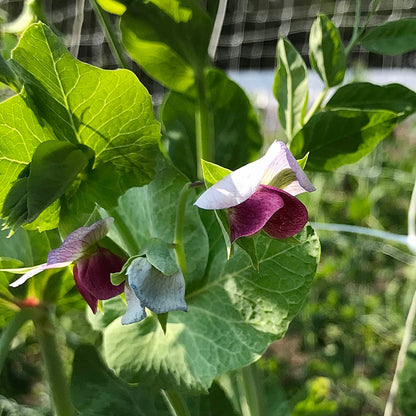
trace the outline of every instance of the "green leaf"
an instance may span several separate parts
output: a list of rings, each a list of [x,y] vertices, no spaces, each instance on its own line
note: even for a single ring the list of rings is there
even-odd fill
[[[140,416],[151,416],[168,415],[169,413],[160,395],[151,392],[143,387],[131,386],[116,377],[112,371],[107,368],[100,358],[95,348],[87,345],[81,345],[75,352],[72,376],[71,379],[71,397],[75,406],[82,415],[95,416],[115,416],[132,414]]]
[[[128,383],[141,380],[167,388],[207,389],[215,377],[222,373],[247,365],[259,358],[271,342],[283,336],[290,322],[303,303],[314,276],[319,255],[319,242],[312,229],[308,227],[297,236],[295,244],[269,238],[263,235],[254,238],[259,255],[259,272],[253,270],[249,256],[236,246],[235,255],[226,263],[223,244],[214,245],[208,273],[205,277],[205,285],[187,293],[188,312],[169,312],[168,330],[165,336],[155,316],[149,317],[140,323],[122,327],[119,320],[113,321],[104,331],[104,349],[107,362]]]
[[[3,139],[0,145],[0,204],[23,168],[29,163],[36,148],[42,141],[57,140],[86,145],[95,152],[94,167],[84,179],[88,180],[91,176],[102,185],[112,171],[112,179],[110,186],[113,192],[112,207],[119,195],[132,186],[141,186],[153,179],[155,158],[158,153],[159,124],[154,117],[150,95],[132,72],[124,70],[107,71],[82,63],[73,58],[62,43],[46,25],[40,23],[29,26],[12,54],[11,65],[25,85],[25,90],[20,94],[0,104],[0,129]],[[83,204],[89,209],[97,202],[110,200],[101,185],[99,197],[96,193],[88,198],[89,204]],[[70,195],[76,194],[78,182]]]
[[[244,91],[221,71],[217,70],[210,70],[207,74],[206,82],[207,86],[207,102],[212,113],[215,136],[215,163],[233,170],[255,159],[263,143],[260,126],[255,112],[249,100]],[[170,157],[174,164],[192,180],[196,180],[197,176],[195,162],[196,158],[195,141],[195,116],[197,105],[192,99],[177,93],[170,93],[162,105],[161,116],[165,144]]]
[[[97,0],[97,3],[106,11],[110,13],[118,15],[122,15],[125,11],[127,7],[126,6],[123,2],[118,1],[114,0]]]
[[[103,70],[81,62],[72,57],[62,43],[46,25],[40,23],[33,25],[25,32],[12,56],[15,63],[40,116],[51,126],[57,139],[74,143],[82,143],[95,151],[95,166],[110,161],[114,166],[127,171],[139,169],[147,182],[151,179],[154,158],[157,153],[157,144],[159,133],[159,125],[153,114],[150,95],[132,72],[125,70]]]
[[[277,67],[274,80],[273,91],[278,103],[278,118],[289,139],[291,139],[302,126],[305,113],[308,101],[308,78],[306,66],[301,56],[294,47],[288,40],[281,38],[277,45],[277,51],[278,67]]]
[[[416,381],[416,342],[413,342],[409,347],[407,352],[406,357],[403,368],[399,374],[398,399],[398,403],[401,411],[402,411],[404,416],[413,416],[416,405],[416,398],[414,394],[414,389]]]
[[[39,123],[34,112],[25,103],[25,102],[20,94],[0,103],[0,134],[2,138],[0,142],[0,208],[2,209],[5,197],[25,166],[29,164],[36,148],[39,144],[48,140],[53,140],[54,136],[50,132],[45,125]]]
[[[212,27],[212,21],[208,15],[202,8],[199,3],[193,0],[153,0],[149,1],[139,0],[130,4],[127,10],[122,16],[121,23],[122,40],[127,50],[134,60],[151,76],[170,89],[181,92],[186,92],[194,86],[195,77],[203,73],[203,69],[208,63],[208,48]]]
[[[208,161],[202,160],[202,164],[204,181],[207,187],[208,188],[232,172],[232,171],[228,169]]]
[[[95,315],[89,307],[87,310],[87,319],[93,329],[97,331],[101,331],[105,329],[108,325],[124,313],[126,309],[126,303],[121,296],[117,296],[100,302],[101,306]]]
[[[322,170],[331,171],[343,165],[354,163],[370,152],[376,145],[380,141],[390,134],[394,128],[398,118],[397,114],[389,111],[374,110],[335,109],[321,112],[314,115],[299,133],[295,136],[290,148],[295,157],[300,158],[310,151],[307,168],[313,170]]]
[[[335,86],[341,83],[344,78],[346,67],[346,55],[344,46],[338,30],[332,22],[324,15],[319,15],[312,25],[309,41],[309,54],[311,66],[318,74],[327,88]]]
[[[25,223],[31,223],[49,206],[61,196],[93,157],[93,152],[85,146],[81,147],[68,143],[56,141],[47,141],[39,145],[35,151],[31,162],[27,167],[6,196],[2,212],[3,218],[7,218],[7,225],[15,228]],[[57,223],[51,225],[52,229],[57,227]]]
[[[404,113],[404,117],[416,112],[416,93],[400,84],[376,85],[366,82],[359,82],[348,84],[339,88],[327,103],[325,108],[355,108],[365,110],[388,110],[400,114]]]
[[[416,18],[409,18],[388,22],[370,29],[360,40],[361,45],[368,50],[375,53],[387,55],[396,55],[405,53],[416,49]]]
[[[118,212],[139,248],[138,253],[145,249],[148,257],[155,259],[160,253],[160,246],[155,248],[157,252],[152,252],[148,242],[153,239],[158,239],[169,245],[174,242],[178,197],[180,192],[188,181],[182,174],[160,157],[157,164],[155,179],[148,185],[141,188],[135,188],[131,189],[119,199]],[[208,239],[198,213],[198,208],[193,205],[195,198],[195,192],[191,191],[186,205],[185,216],[186,220],[184,228],[184,247],[187,264],[187,271],[186,278],[187,282],[201,279],[205,269],[208,252]],[[115,224],[109,235],[123,248],[123,242],[117,234],[117,218]],[[160,262],[156,263],[161,267]]]

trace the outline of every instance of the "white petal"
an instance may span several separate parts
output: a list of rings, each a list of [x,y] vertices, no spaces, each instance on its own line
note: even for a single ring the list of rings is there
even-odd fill
[[[237,205],[245,201],[256,191],[269,167],[277,156],[281,149],[276,140],[269,148],[265,155],[259,159],[244,166],[234,171],[216,183],[202,194],[195,203],[194,205],[204,209],[226,209]]]
[[[9,284],[9,286],[14,287],[20,286],[24,283],[29,279],[39,273],[47,269],[58,268],[62,268],[67,266],[71,264],[73,262],[65,262],[63,263],[57,263],[49,265],[46,263],[32,268],[17,280]],[[19,270],[24,270],[22,269],[4,269],[4,271],[8,271],[14,273],[19,273]],[[30,268],[26,268],[24,269],[28,269]]]
[[[307,177],[286,145],[282,142],[275,141],[271,146],[275,146],[273,154],[275,155],[274,159],[267,168],[261,182],[262,184],[266,185],[270,184],[274,177],[284,170],[289,169],[295,173],[296,179],[288,185],[282,188],[287,192],[294,196],[304,192],[311,192],[315,190],[315,188]]]

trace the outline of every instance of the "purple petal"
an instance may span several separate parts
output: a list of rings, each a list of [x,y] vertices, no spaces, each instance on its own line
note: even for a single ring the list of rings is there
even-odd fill
[[[56,263],[71,262],[77,260],[86,255],[91,247],[100,240],[104,238],[114,220],[113,218],[109,217],[98,221],[90,226],[78,228],[67,236],[60,247],[49,252],[47,259],[47,263],[48,265]]]
[[[272,216],[266,224],[263,229],[270,237],[282,239],[292,237],[303,229],[308,220],[308,213],[306,207],[296,198],[290,194],[282,190],[277,189],[277,190],[284,202],[284,206],[272,215]]]
[[[296,195],[305,192],[311,192],[315,190],[315,188],[305,174],[288,148],[283,142],[276,141],[271,146],[275,146],[274,159],[269,165],[261,182],[264,185],[269,185],[284,190],[292,195]]]
[[[115,287],[111,282],[110,277],[111,273],[119,272],[126,261],[115,255],[105,248],[100,248],[89,257],[84,257],[78,260],[74,268],[74,278],[78,289],[91,308],[94,313],[96,313],[97,299],[102,300],[114,297],[122,293],[124,289],[124,282]]]
[[[260,185],[256,192],[248,199],[242,203],[228,210],[227,214],[230,226],[230,240],[232,242],[241,237],[252,235],[261,230],[267,222],[273,215],[277,211],[283,207],[284,203],[279,190],[273,187]]]
[[[280,142],[275,141],[269,148],[264,156],[259,159],[244,166],[232,172],[205,191],[198,199],[194,204],[203,209],[226,209],[242,203],[255,193],[269,167],[274,161],[281,151]]]

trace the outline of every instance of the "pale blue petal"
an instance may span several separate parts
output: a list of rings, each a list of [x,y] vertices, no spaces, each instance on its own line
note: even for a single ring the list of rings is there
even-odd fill
[[[146,318],[146,314],[145,309],[141,304],[140,300],[138,299],[133,291],[127,283],[125,286],[125,296],[127,304],[127,309],[125,313],[122,317],[121,322],[124,325],[133,323],[138,322]]]
[[[170,276],[165,275],[151,265],[145,257],[139,257],[134,260],[127,269],[128,281],[130,286],[139,300],[142,306],[146,307],[158,314],[176,310],[187,311],[187,306],[184,298],[185,294],[185,283],[184,278],[181,272],[175,274]]]

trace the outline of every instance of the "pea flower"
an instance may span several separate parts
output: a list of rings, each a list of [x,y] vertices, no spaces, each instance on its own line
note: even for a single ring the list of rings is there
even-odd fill
[[[146,257],[137,257],[132,262],[127,269],[128,282],[126,282],[125,290],[125,294],[127,305],[127,309],[121,320],[123,325],[141,321],[147,316],[144,308],[147,308],[155,313],[160,314],[176,310],[187,311],[187,305],[184,298],[185,294],[185,282],[182,272],[176,267],[172,270],[172,274],[166,274],[152,265]],[[168,256],[165,260],[169,261]]]
[[[285,144],[279,141],[274,141],[263,157],[240,168],[226,176],[208,189],[196,200],[195,205],[203,209],[212,210],[226,210],[230,228],[230,239],[232,243],[240,237],[252,235],[263,229],[271,238],[289,238],[302,230],[308,220],[308,213],[306,207],[294,196],[304,192],[311,192],[315,189]]]
[[[121,294],[124,290],[124,283],[114,287],[110,280],[110,274],[121,270],[125,260],[114,254],[109,250],[98,245],[98,241],[104,238],[114,220],[110,217],[98,221],[90,226],[78,228],[67,236],[60,247],[50,251],[47,258],[47,262],[38,266],[24,269],[4,269],[4,271],[17,272],[27,272],[9,286],[15,287],[19,286],[35,275],[47,269],[61,268],[66,267],[75,262],[73,272],[75,283],[79,291],[94,313],[97,311],[98,300],[103,300],[111,298]]]

